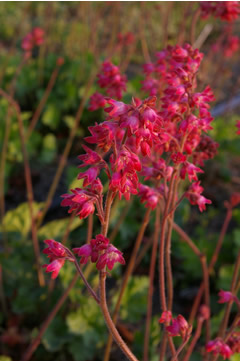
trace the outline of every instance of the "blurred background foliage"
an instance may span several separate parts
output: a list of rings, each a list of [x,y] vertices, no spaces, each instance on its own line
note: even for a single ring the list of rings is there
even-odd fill
[[[8,92],[23,58],[21,43],[24,36],[36,26],[43,28],[45,32],[45,42],[23,66],[15,81],[14,98],[19,104],[26,133],[36,109],[44,93],[58,58],[63,57],[64,63],[59,70],[54,86],[48,97],[37,123],[26,143],[30,163],[34,194],[34,213],[36,218],[40,217],[46,201],[46,197],[73,127],[79,105],[85,96],[86,86],[93,71],[97,72],[102,61],[110,56],[114,63],[121,66],[129,58],[126,69],[128,80],[124,101],[130,101],[132,96],[146,97],[141,88],[142,64],[146,62],[146,48],[152,60],[155,53],[166,45],[166,33],[168,44],[176,45],[181,34],[184,41],[189,41],[189,32],[192,16],[198,4],[194,2],[123,2],[57,2],[9,2],[0,4],[0,76],[1,88]],[[0,154],[3,154],[4,139],[7,130],[6,117],[10,118],[9,134],[5,158],[4,183],[5,212],[0,229],[1,295],[2,308],[0,320],[1,361],[19,360],[31,340],[36,336],[40,326],[74,276],[74,270],[71,264],[66,264],[54,286],[51,288],[50,276],[46,275],[46,285],[39,288],[31,236],[31,221],[27,201],[22,152],[17,119],[14,111],[10,111],[6,98],[0,98]],[[205,55],[199,75],[201,89],[207,84],[213,87],[216,98],[213,112],[218,113],[219,105],[225,104],[225,110],[215,118],[212,136],[220,145],[217,157],[207,162],[202,180],[206,197],[214,201],[207,211],[199,216],[199,211],[184,200],[176,213],[176,223],[183,227],[209,259],[213,253],[226,212],[224,203],[234,191],[240,190],[240,141],[236,133],[235,122],[239,117],[239,105],[233,109],[230,105],[232,98],[238,96],[240,76],[239,65],[239,50],[230,60],[211,51],[211,47],[221,34],[225,24],[215,19],[199,21],[196,32],[200,35],[206,24],[212,24],[213,29],[201,49]],[[87,293],[79,279],[61,309],[43,337],[42,341],[32,359],[36,361],[71,361],[101,360],[102,351],[107,338],[106,326],[97,306]],[[88,126],[105,118],[102,111],[88,112],[88,97],[98,88],[94,80],[88,91],[79,126],[76,131],[66,165],[43,223],[38,229],[38,239],[43,250],[43,239],[52,238],[61,242],[69,224],[69,218],[65,209],[60,208],[60,196],[74,186],[82,184],[76,180],[78,160],[84,138],[88,133]],[[150,254],[148,250],[138,265],[128,285],[121,307],[119,326],[123,335],[132,346],[138,357],[141,357],[148,281],[147,277]],[[202,277],[198,259],[174,232],[172,250],[175,298],[174,311],[187,315]],[[240,247],[240,208],[235,211],[211,281],[213,328],[216,332],[221,320],[223,307],[217,304],[217,293],[220,288],[229,289],[234,260]],[[126,217],[114,241],[128,260],[145,210],[136,198],[131,204]],[[75,218],[70,227],[67,245],[78,246],[85,242],[87,232],[86,223]],[[155,352],[160,338],[158,294],[154,298],[154,314],[151,327],[151,361],[157,360]],[[116,302],[117,292],[123,269],[118,266],[111,273],[108,283],[109,298],[112,308]],[[129,48],[119,50],[117,35],[132,32],[136,42]],[[110,233],[114,228],[125,207],[125,201],[120,201],[111,218]],[[154,219],[153,215],[144,239],[143,248],[151,235]],[[97,273],[94,268],[89,277],[91,283],[97,287]],[[111,360],[123,360],[123,356],[114,348]],[[100,226],[94,218],[94,234],[99,233]],[[239,20],[232,31],[239,36]],[[194,354],[191,360],[198,361],[200,355]],[[45,256],[41,256],[41,265],[46,262]],[[240,360],[235,356],[232,360]]]

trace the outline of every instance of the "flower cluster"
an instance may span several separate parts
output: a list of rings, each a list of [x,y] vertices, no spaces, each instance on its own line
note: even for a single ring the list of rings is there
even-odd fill
[[[36,46],[40,46],[44,41],[44,31],[43,29],[39,27],[35,27],[32,31],[33,32],[28,33],[22,41],[22,45],[21,43],[22,48],[26,53],[30,53],[33,49]]]
[[[235,21],[237,19],[240,12],[239,6],[239,2],[237,1],[202,1],[200,4],[201,10],[201,14],[202,18],[208,18],[210,14],[216,18],[219,18],[226,21],[231,22]]]
[[[119,68],[111,63],[111,62],[107,60],[103,62],[101,71],[97,74],[98,79],[98,83],[101,88],[105,90],[106,95],[114,97],[118,99],[122,99],[122,94],[126,89],[126,77],[120,73]],[[93,111],[102,108],[104,108],[107,103],[106,97],[102,93],[96,92],[90,97],[89,106],[88,110]]]
[[[118,262],[124,265],[125,261],[123,257],[121,252],[115,247],[109,243],[109,239],[100,234],[96,236],[96,238],[91,240],[89,244],[84,245],[79,248],[74,248],[73,251],[81,258],[80,263],[82,264],[86,264],[90,257],[92,263],[96,263],[97,270],[102,270],[106,265],[111,271],[115,263]]]
[[[228,359],[233,355],[233,351],[231,349],[228,344],[224,343],[220,338],[217,338],[217,339],[209,341],[206,346],[206,351],[209,352],[213,352],[214,355],[220,354],[224,359]]]
[[[182,315],[178,315],[176,318],[172,318],[172,315],[170,311],[165,311],[164,313],[163,311],[161,318],[159,319],[159,323],[163,323],[166,325],[166,329],[168,333],[171,337],[180,336],[184,341],[189,339],[191,335],[192,330],[192,326],[188,324],[186,320]],[[171,324],[171,325],[168,324],[172,323]]]
[[[109,181],[109,187],[114,197],[117,193],[120,199],[123,195],[127,201],[131,195],[139,195],[141,202],[146,202],[146,207],[155,208],[159,200],[167,194],[170,179],[178,174],[183,181],[187,176],[192,184],[186,194],[191,204],[199,206],[200,211],[204,210],[211,201],[202,196],[203,189],[200,185],[197,174],[203,172],[196,164],[203,165],[203,161],[212,157],[216,152],[217,144],[204,134],[211,128],[210,124],[213,119],[208,110],[210,101],[214,99],[211,89],[207,87],[201,92],[195,92],[196,84],[196,74],[203,55],[197,50],[186,44],[184,47],[169,47],[158,55],[159,59],[157,66],[165,82],[165,88],[163,88],[163,95],[158,104],[156,96],[152,96],[142,101],[134,97],[130,105],[113,99],[94,96],[96,100],[94,108],[97,102],[108,105],[105,109],[107,120],[89,127],[91,135],[85,138],[87,143],[97,146],[95,151],[83,145],[86,153],[78,157],[83,163],[80,167],[88,168],[79,174],[78,179],[83,179],[83,187],[72,190],[72,194],[63,195],[62,205],[70,207],[69,212],[75,211],[80,218],[85,218],[90,214],[94,213],[96,206],[100,221],[103,221],[103,187],[99,178],[102,170],[106,173]],[[144,181],[151,181],[153,186],[141,184],[139,180],[140,175],[144,177]],[[108,62],[104,62],[106,68],[115,69]],[[107,81],[103,75],[102,84]],[[110,162],[104,161],[105,156]]]
[[[50,260],[50,264],[42,266],[46,268],[46,272],[52,272],[52,274],[51,278],[54,279],[58,276],[60,270],[63,266],[66,260],[68,260],[72,262],[74,262],[74,260],[69,250],[61,244],[60,243],[55,241],[56,240],[48,239],[50,240],[45,240],[45,243],[49,246],[43,250],[43,253],[47,255]]]
[[[126,77],[122,75],[121,74],[119,68],[115,65],[110,62],[110,61],[107,60],[103,62],[101,71],[100,72],[97,76],[98,76],[98,83],[100,87],[106,90],[107,95],[111,96],[112,97],[116,97],[117,99],[121,99],[123,91],[126,91]]]

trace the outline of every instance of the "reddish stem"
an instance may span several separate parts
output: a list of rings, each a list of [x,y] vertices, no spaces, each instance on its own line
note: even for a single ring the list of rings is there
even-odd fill
[[[160,206],[158,205],[156,209],[156,215],[154,233],[153,240],[153,244],[151,257],[149,273],[149,285],[148,294],[147,307],[146,324],[145,329],[144,346],[143,359],[144,361],[148,361],[149,346],[150,330],[150,325],[152,313],[152,300],[154,287],[153,282],[154,282],[154,278],[156,262],[158,244],[158,240],[160,228]]]
[[[43,273],[42,268],[40,264],[40,252],[37,234],[37,229],[34,216],[33,207],[33,202],[34,202],[32,182],[31,178],[31,174],[28,157],[27,151],[25,145],[26,144],[25,140],[23,122],[22,123],[21,112],[19,106],[6,92],[0,89],[0,95],[7,99],[11,105],[12,105],[16,112],[18,123],[22,150],[24,166],[25,179],[26,183],[27,190],[27,194],[29,209],[31,221],[31,227],[33,244],[36,261],[38,277],[39,282],[40,286],[44,286],[45,282]]]

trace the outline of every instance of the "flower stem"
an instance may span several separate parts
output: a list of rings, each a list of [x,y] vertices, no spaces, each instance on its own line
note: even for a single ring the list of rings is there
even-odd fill
[[[150,215],[151,211],[151,209],[147,209],[141,226],[133,249],[124,277],[120,290],[120,291],[115,308],[113,314],[113,322],[115,325],[117,321],[117,317],[121,303],[123,295],[129,279],[130,275],[131,275],[134,268],[137,255],[144,233],[149,222]],[[105,361],[109,360],[112,342],[112,337],[113,336],[109,335],[105,351],[104,360]]]
[[[156,215],[154,233],[153,240],[153,244],[151,257],[149,275],[149,287],[148,291],[147,310],[146,322],[145,331],[144,344],[143,361],[148,361],[149,345],[150,328],[150,324],[152,312],[152,306],[153,288],[154,276],[156,263],[158,240],[160,229],[160,206],[158,205],[156,209]]]

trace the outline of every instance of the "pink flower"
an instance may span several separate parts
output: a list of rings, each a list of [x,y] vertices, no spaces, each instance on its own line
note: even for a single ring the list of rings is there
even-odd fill
[[[98,83],[101,88],[105,88],[108,95],[120,99],[122,98],[122,93],[127,90],[126,89],[126,77],[122,75],[121,74],[119,68],[111,63],[111,62],[107,60],[105,61],[104,61],[102,65],[101,72],[97,75],[98,77]]]
[[[206,204],[211,204],[212,202],[200,194],[203,192],[203,187],[200,186],[200,181],[199,181],[192,184],[187,192],[186,191],[186,196],[189,200],[192,205],[196,205],[196,203],[199,207],[199,209],[202,213],[203,210],[206,210]]]
[[[35,28],[31,31],[33,32],[28,33],[25,37],[22,42],[22,49],[26,51],[27,52],[31,51],[35,46],[39,46],[43,43],[44,39],[44,30],[38,27]]]
[[[170,311],[164,311],[161,316],[159,320],[157,321],[160,323],[162,323],[169,324],[172,319],[172,312]]]
[[[240,121],[239,119],[236,123],[236,126],[238,129],[236,133],[238,135],[240,135]]]
[[[96,201],[95,195],[90,193],[90,194],[82,189],[78,188],[71,190],[73,194],[62,194],[64,195],[60,196],[64,198],[61,203],[61,206],[65,207],[66,206],[70,207],[68,213],[73,213],[71,212],[76,211],[76,215],[78,215],[80,219],[86,218],[87,217],[91,214],[93,214],[95,210],[95,206],[94,205]]]
[[[231,292],[227,291],[220,290],[220,292],[218,294],[219,298],[220,296],[218,303],[225,303],[231,301],[232,301],[236,298],[235,297]]]
[[[106,102],[105,97],[101,94],[97,92],[95,92],[90,98],[90,104],[88,109],[91,111],[94,111],[100,108],[104,108],[106,104]]]
[[[183,154],[179,152],[175,153],[174,152],[171,156],[171,158],[175,164],[180,164],[186,161],[186,156]]]
[[[185,162],[182,167],[180,173],[180,177],[183,179],[185,179],[186,174],[188,174],[189,181],[192,182],[193,180],[196,181],[198,180],[196,172],[202,173],[204,173],[204,171],[197,167],[193,164],[188,162]]]
[[[100,234],[95,237],[97,238],[91,240],[90,244],[87,244],[79,248],[72,249],[81,258],[80,263],[82,264],[86,264],[90,256],[91,258],[91,262],[96,263],[97,270],[102,270],[106,265],[111,271],[115,263],[118,262],[125,265],[125,261],[122,256],[122,252],[121,252],[115,247],[111,244],[109,244],[109,239]]]
[[[92,165],[97,164],[104,161],[103,160],[102,157],[96,152],[92,150],[88,147],[84,145],[82,145],[83,148],[86,152],[87,153],[79,156],[78,155],[78,160],[79,158],[82,162],[83,160],[83,164],[79,166],[79,168],[84,167],[88,165]]]
[[[152,209],[152,210],[155,209],[158,203],[161,196],[158,191],[154,189],[142,184],[139,185],[139,190],[138,194],[141,199],[141,203],[147,202],[146,203],[146,207],[148,207]]]
[[[227,359],[229,359],[233,354],[233,352],[229,346],[230,345],[225,344],[220,338],[217,338],[217,339],[209,341],[207,345],[206,346],[206,351],[209,352],[213,352],[214,355],[220,354],[223,356],[224,360]]]
[[[93,182],[97,177],[99,173],[99,168],[97,167],[92,167],[90,168],[84,172],[80,173],[79,174],[77,178],[78,179],[84,179],[83,186],[84,187],[85,187]]]
[[[178,315],[177,318],[173,319],[172,318],[172,323],[171,325],[166,327],[167,332],[168,330],[169,335],[173,337],[177,336],[181,336],[185,341],[190,335],[192,330],[192,325],[191,327],[182,315]]]
[[[95,123],[95,126],[91,126],[88,128],[92,136],[84,138],[87,142],[92,144],[96,144],[106,152],[110,149],[114,142],[114,137],[117,129],[117,125],[113,122],[110,122],[106,121],[100,124]]]
[[[116,248],[112,245],[109,245],[105,252],[102,254],[100,256],[96,264],[97,269],[100,270],[102,270],[106,265],[111,271],[113,268],[115,263],[118,262],[122,264],[123,266],[125,263],[125,261],[122,255],[122,252],[121,252]]]
[[[238,18],[239,12],[239,6],[238,1],[202,1],[200,4],[202,12],[202,18],[206,18],[210,15],[212,15],[217,18],[220,18],[229,22],[232,22]]]
[[[43,250],[43,253],[47,255],[50,260],[50,264],[48,265],[46,264],[42,266],[46,268],[46,272],[52,272],[52,274],[51,278],[54,279],[58,276],[60,270],[63,266],[65,262],[65,260],[68,260],[72,262],[74,261],[73,257],[71,255],[70,251],[68,252],[67,248],[66,248],[60,243],[55,241],[55,240],[49,239],[51,240],[47,240],[43,241],[49,246]]]

